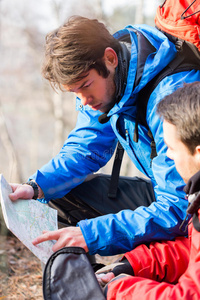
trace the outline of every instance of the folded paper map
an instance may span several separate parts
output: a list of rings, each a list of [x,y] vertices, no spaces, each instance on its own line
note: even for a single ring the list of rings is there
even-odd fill
[[[11,187],[6,181],[2,174],[0,174],[0,184],[1,204],[3,215],[7,228],[35,255],[44,263],[46,263],[48,259],[53,253],[52,248],[54,241],[47,241],[35,246],[32,244],[32,240],[38,236],[41,235],[43,230],[47,230],[50,231],[58,229],[57,224],[57,211],[53,209],[46,205],[34,200],[22,200],[20,199],[14,202],[10,200],[9,195],[12,191]]]

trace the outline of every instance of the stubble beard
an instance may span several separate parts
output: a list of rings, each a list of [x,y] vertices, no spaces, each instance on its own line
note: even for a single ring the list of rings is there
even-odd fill
[[[116,89],[114,80],[114,76],[110,74],[108,78],[108,79],[106,87],[106,93],[108,100],[108,104],[99,111],[106,113],[107,113],[112,109],[115,104],[115,95]]]

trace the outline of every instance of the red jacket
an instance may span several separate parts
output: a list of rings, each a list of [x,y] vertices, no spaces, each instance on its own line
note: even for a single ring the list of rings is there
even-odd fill
[[[173,241],[165,241],[161,243],[151,243],[149,247],[141,245],[125,255],[133,268],[135,276],[128,276],[112,281],[108,286],[107,299],[110,300],[160,300],[182,300],[193,300],[200,299],[200,232],[196,231],[191,223],[189,226],[189,238],[180,237]]]

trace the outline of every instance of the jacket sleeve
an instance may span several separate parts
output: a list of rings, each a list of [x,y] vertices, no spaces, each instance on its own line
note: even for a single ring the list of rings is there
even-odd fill
[[[160,271],[156,260],[155,266],[152,266],[150,257],[150,263],[152,270],[147,265],[147,261],[142,263],[137,273],[137,267],[135,268],[136,276],[127,276],[120,279],[117,278],[108,284],[107,293],[107,300],[120,300],[124,299],[129,300],[135,299],[152,300],[163,300],[167,299],[172,300],[178,300],[182,299],[187,300],[193,299],[195,300],[200,299],[200,291],[199,287],[200,277],[200,264],[199,241],[199,232],[196,231],[192,238],[192,245],[190,248],[189,244],[190,241],[182,238],[174,243],[173,247],[169,246],[172,242],[166,246],[171,248],[171,252],[167,259],[166,267],[163,273],[163,265],[166,263],[161,260],[165,257],[156,250],[157,260],[160,260]],[[189,247],[190,249],[190,260],[187,269],[185,270],[186,266],[186,262],[189,258]],[[195,246],[195,255],[193,256],[191,248]],[[140,262],[143,259],[138,257]],[[172,261],[170,261],[172,255],[173,257]],[[147,270],[144,269],[146,264]],[[183,262],[183,266],[181,266],[181,262]],[[143,253],[139,254],[143,256]],[[167,255],[168,250],[166,252]]]
[[[169,283],[163,282],[158,282],[153,280],[140,277],[127,276],[121,279],[117,279],[112,282],[108,285],[107,296],[106,300],[124,300],[122,299],[131,300],[141,300],[139,299],[148,300],[182,300],[180,299],[189,300],[196,300],[200,299],[199,281],[200,277],[200,261],[196,264],[190,266],[192,267],[183,275],[178,283],[174,285]]]
[[[34,174],[30,178],[35,180],[39,185],[43,191],[45,196],[45,201],[47,202],[52,199],[60,198],[67,194],[72,189],[82,182],[83,182],[87,175],[97,171],[106,164],[113,154],[116,144],[116,138],[109,122],[105,124],[101,124],[98,122],[98,118],[101,113],[83,107],[83,110],[79,112],[76,127],[70,134],[59,153],[51,160]]]
[[[177,283],[180,276],[184,273],[188,266],[189,261],[190,247],[190,240],[184,237],[180,237],[172,241],[154,242],[149,245],[149,247],[143,244],[137,247],[133,250],[125,254],[125,256],[131,265],[133,269],[135,276],[142,277],[159,281],[164,281],[170,283]]]

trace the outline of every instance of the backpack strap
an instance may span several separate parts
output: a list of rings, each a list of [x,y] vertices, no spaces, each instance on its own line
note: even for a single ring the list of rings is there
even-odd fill
[[[137,29],[129,28],[132,31],[136,34],[138,41],[138,46],[137,44],[138,50],[137,71],[133,89],[137,86],[142,76],[145,62],[149,54],[150,54],[156,50],[155,48],[141,32],[136,30]],[[118,142],[113,166],[111,176],[110,187],[108,193],[108,197],[114,199],[116,198],[117,192],[119,175],[122,161],[124,152],[124,150],[120,143]],[[129,42],[130,42],[130,35],[128,34],[120,38],[120,41]]]
[[[114,199],[115,199],[117,195],[118,183],[120,171],[122,161],[124,153],[124,150],[122,146],[119,141],[118,141],[116,149],[116,152],[114,161],[111,175],[111,179],[108,193],[108,197]]]
[[[153,136],[150,130],[146,120],[146,114],[148,101],[150,96],[160,82],[166,77],[180,72],[192,70],[200,70],[200,53],[194,44],[179,39],[166,33],[166,36],[173,42],[174,42],[178,51],[176,57],[158,74],[139,92],[137,100],[137,109],[136,122],[134,134],[134,141],[138,143],[138,123],[148,128],[148,135],[152,138],[151,145],[151,165],[152,163],[152,159],[157,156],[155,141],[154,142]]]
[[[196,47],[192,44],[174,37],[168,34],[166,34],[169,39],[174,42],[178,51],[176,57],[158,74],[138,93],[137,104],[137,126],[139,122],[140,124],[149,128],[146,120],[146,116],[147,104],[150,96],[160,82],[166,77],[180,72],[192,70],[200,70],[200,53]],[[138,142],[138,136],[135,141]]]

